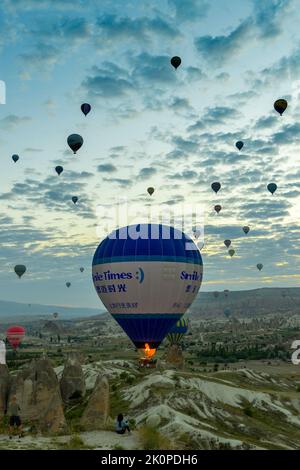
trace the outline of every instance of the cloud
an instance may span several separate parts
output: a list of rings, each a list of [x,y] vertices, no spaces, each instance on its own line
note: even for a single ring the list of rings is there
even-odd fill
[[[157,170],[155,168],[151,167],[146,167],[141,169],[138,175],[138,179],[140,179],[144,180],[148,179],[153,176],[157,173]]]
[[[103,173],[112,173],[117,171],[117,168],[112,164],[108,163],[106,164],[101,164],[97,166],[97,171]]]
[[[82,84],[91,96],[109,98],[119,98],[134,90],[134,84],[127,72],[123,69],[110,62],[105,62],[102,68],[98,67],[94,67],[92,70],[92,74],[85,79]]]
[[[255,23],[256,27],[260,30],[260,34],[262,38],[267,39],[273,39],[281,34],[282,30],[282,25],[284,17],[289,10],[289,8],[291,5],[291,0],[253,0],[254,12]]]
[[[168,178],[173,179],[181,180],[185,180],[188,181],[197,177],[198,176],[196,172],[192,170],[185,170],[181,173],[176,173],[172,175],[169,175]]]
[[[266,129],[271,128],[277,124],[278,124],[278,120],[276,116],[268,116],[266,117],[262,117],[257,120],[254,127],[257,129]]]
[[[230,120],[235,120],[239,119],[243,116],[237,109],[225,106],[218,106],[204,110],[204,116],[202,119],[198,120],[192,125],[188,127],[188,131],[191,132],[204,129],[206,126],[210,126],[221,125],[225,124]]]
[[[105,181],[109,183],[114,183],[123,188],[126,188],[132,186],[133,182],[132,180],[124,178],[103,178],[103,181]]]
[[[288,145],[298,143],[300,142],[300,123],[297,122],[293,124],[286,124],[286,125],[282,127],[282,129],[272,135],[271,139],[273,144],[280,145]]]
[[[140,17],[136,18],[122,17],[112,14],[105,14],[98,18],[96,22],[96,28],[95,32],[96,36],[96,43],[98,47],[107,49],[108,46],[114,43],[121,44],[123,41],[134,40],[141,44],[148,42],[159,36],[169,40],[174,39],[180,36],[179,30],[158,16],[154,18]]]
[[[180,22],[189,21],[197,21],[200,19],[204,18],[207,14],[209,7],[209,2],[205,0],[168,0],[169,5],[173,7],[175,11],[175,16],[176,20]]]
[[[12,114],[10,114],[0,120],[0,128],[2,128],[6,130],[13,130],[18,126],[21,124],[28,122],[32,119],[31,118],[27,116],[23,116],[23,117]]]
[[[219,67],[232,58],[243,48],[252,35],[251,21],[245,20],[235,29],[227,35],[213,36],[208,35],[199,37],[194,40],[194,43],[197,50],[208,62],[216,67]]]

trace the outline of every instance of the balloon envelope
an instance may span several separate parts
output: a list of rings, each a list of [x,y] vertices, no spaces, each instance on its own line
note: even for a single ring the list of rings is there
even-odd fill
[[[221,184],[218,182],[213,182],[211,185],[212,190],[216,193],[221,189]]]
[[[72,201],[75,205],[77,203],[78,199],[78,197],[77,196],[73,196],[72,199]]]
[[[179,344],[183,336],[187,333],[188,329],[188,319],[184,318],[181,318],[169,331],[167,338],[170,344]]]
[[[221,205],[215,205],[214,208],[217,213],[218,214],[221,210],[222,209]]]
[[[55,319],[58,317],[58,313],[56,312],[55,313],[54,311],[53,316]]]
[[[69,288],[71,285],[71,283],[70,282],[66,282],[66,286]]]
[[[224,244],[228,249],[231,244],[231,240],[227,239],[224,241]]]
[[[55,170],[59,176],[63,171],[63,167],[61,166],[57,166],[56,165]]]
[[[263,266],[263,264],[259,263],[257,264],[257,268],[260,272],[262,270]]]
[[[244,144],[242,141],[238,141],[237,143],[236,141],[236,147],[239,149],[237,150],[241,150],[243,148]]]
[[[16,265],[14,268],[15,273],[17,274],[20,279],[22,276],[26,271],[26,266],[22,265]]]
[[[7,329],[6,334],[7,339],[11,346],[16,350],[19,346],[21,342],[25,335],[25,328],[21,326],[12,326]]]
[[[288,105],[287,101],[284,99],[279,99],[274,102],[274,108],[281,116],[286,109]]]
[[[147,192],[148,192],[150,196],[154,193],[154,188],[153,187],[149,187],[148,189],[147,187]]]
[[[267,186],[267,188],[272,195],[274,194],[277,189],[277,184],[275,183],[269,183]]]
[[[230,249],[228,252],[231,257],[233,257],[235,253],[235,250],[234,249]]]
[[[80,267],[80,271],[83,272],[84,271],[84,267]]]
[[[12,159],[15,163],[19,160],[19,156],[17,154],[13,154],[15,155],[12,155]]]
[[[68,136],[67,142],[74,154],[80,149],[83,144],[83,139],[80,135],[76,134],[72,134]]]
[[[181,58],[179,56],[175,56],[173,57],[172,57],[170,61],[173,67],[176,69],[180,66],[181,62]]]
[[[172,327],[183,315],[195,298],[201,285],[203,268],[201,255],[191,238],[175,228],[158,224],[140,224],[118,229],[100,243],[94,255],[93,262],[93,282],[99,297],[107,309],[123,329],[137,349],[146,349],[146,345],[152,349],[156,349]]]
[[[250,229],[250,227],[248,226],[244,226],[243,229],[244,233],[247,234],[249,233]]]
[[[91,105],[87,103],[83,103],[81,106],[81,110],[85,116],[91,111]]]

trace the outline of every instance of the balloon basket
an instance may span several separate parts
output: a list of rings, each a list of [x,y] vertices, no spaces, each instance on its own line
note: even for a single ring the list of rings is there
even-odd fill
[[[156,366],[157,360],[152,358],[146,357],[141,357],[143,358],[139,358],[139,367],[142,368],[156,368]]]

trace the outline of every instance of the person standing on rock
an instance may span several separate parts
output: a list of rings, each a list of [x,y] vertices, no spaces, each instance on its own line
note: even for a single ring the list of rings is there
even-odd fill
[[[18,404],[16,396],[14,395],[8,409],[9,421],[9,436],[10,440],[14,431],[15,426],[16,426],[19,433],[19,437],[23,437],[22,426],[22,424],[20,416],[20,412],[21,410],[19,404]]]
[[[116,425],[116,432],[119,434],[125,434],[127,430],[129,435],[131,432],[129,426],[128,420],[126,419],[124,419],[123,414],[119,414],[117,418]]]

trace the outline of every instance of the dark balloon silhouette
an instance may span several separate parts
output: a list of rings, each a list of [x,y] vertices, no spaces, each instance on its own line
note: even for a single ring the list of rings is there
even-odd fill
[[[225,291],[224,289],[224,294],[226,298],[227,298],[229,294],[229,290],[227,288]]]
[[[72,201],[75,205],[77,203],[78,199],[78,197],[77,196],[73,196],[72,199]]]
[[[147,187],[147,192],[149,193],[150,197],[154,192],[155,191],[153,187],[149,187],[148,189]]]
[[[259,263],[257,264],[257,268],[260,272],[263,268],[263,264]]]
[[[231,240],[227,239],[224,241],[224,244],[228,249],[231,244]]]
[[[273,195],[277,189],[277,187],[276,183],[269,183],[267,186],[268,191]]]
[[[55,170],[59,176],[63,171],[63,167],[61,166],[57,166],[56,165]]]
[[[71,283],[70,282],[66,282],[66,286],[69,288],[71,285]]]
[[[282,117],[282,115],[286,109],[288,105],[287,101],[284,99],[279,99],[274,102],[274,108]]]
[[[179,56],[175,56],[173,58],[172,56],[170,63],[171,61],[172,66],[176,69],[175,70],[180,66],[181,62],[181,58]]]
[[[217,213],[218,215],[221,210],[222,209],[221,205],[216,205],[215,204],[214,209]]]
[[[250,227],[248,226],[244,226],[243,228],[243,232],[246,234],[248,234],[250,230]]]
[[[235,144],[239,151],[240,150],[243,148],[244,144],[242,141],[237,141],[239,142],[235,142],[237,143]]]
[[[235,253],[235,250],[234,249],[230,249],[228,252],[231,258],[232,257],[233,257]]]
[[[211,185],[212,190],[216,193],[218,193],[218,192],[221,188],[221,184],[218,182],[213,182]]]
[[[84,267],[80,267],[80,272],[83,272],[84,271]]]
[[[13,154],[15,155],[12,155],[12,159],[15,163],[19,160],[19,156],[17,154]]]
[[[76,134],[72,134],[68,136],[67,142],[74,154],[80,149],[83,144],[83,139],[80,135]]]
[[[91,111],[91,105],[87,103],[83,103],[81,106],[81,110],[85,116]]]
[[[22,265],[16,265],[14,268],[15,273],[17,274],[20,279],[22,276],[26,271],[26,266]]]

